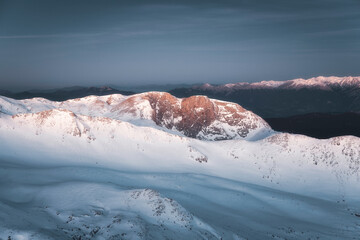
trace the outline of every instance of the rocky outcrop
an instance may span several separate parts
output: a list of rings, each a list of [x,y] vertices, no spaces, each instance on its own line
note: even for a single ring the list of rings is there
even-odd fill
[[[219,140],[230,139],[249,138],[253,137],[259,133],[270,133],[271,129],[265,121],[251,112],[246,110],[237,104],[210,99],[205,96],[192,96],[187,98],[179,99],[167,93],[155,92],[150,92],[137,95],[133,95],[117,105],[111,111],[117,112],[118,116],[131,116],[134,118],[146,119],[151,120],[160,126],[183,133],[185,136],[208,140]]]

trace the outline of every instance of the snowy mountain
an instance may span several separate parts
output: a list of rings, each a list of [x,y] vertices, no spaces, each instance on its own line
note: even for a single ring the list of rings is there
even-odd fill
[[[246,110],[237,104],[210,99],[204,96],[195,96],[183,99],[178,99],[167,93],[157,92],[149,92],[128,96],[118,95],[120,94],[104,96],[91,96],[79,99],[75,99],[62,102],[53,102],[42,98],[38,98],[23,100],[15,100],[3,97],[0,98],[0,111],[4,113],[12,115],[20,113],[35,113],[43,110],[54,109],[66,109],[78,114],[93,116],[103,116],[119,120],[128,121],[137,125],[156,125],[168,130],[180,133],[186,136],[207,140],[236,139],[258,139],[268,135],[273,132],[265,121],[251,112]]]
[[[338,77],[332,76],[328,77],[320,76],[307,79],[300,78],[291,80],[283,81],[264,81],[251,83],[245,82],[241,82],[233,84],[228,84],[215,86],[210,84],[206,84],[199,86],[193,87],[205,90],[209,89],[217,91],[230,91],[238,89],[272,89],[276,88],[281,89],[293,89],[310,88],[314,88],[326,90],[330,90],[337,87],[344,88],[352,87],[356,88],[360,88],[360,77],[354,77],[350,76],[344,77]]]
[[[319,140],[303,136],[278,133],[258,141],[239,140],[214,142],[202,141],[176,135],[151,127],[139,127],[130,123],[106,117],[98,117],[79,115],[65,109],[52,109],[36,113],[20,114],[11,116],[2,114],[0,119],[1,125],[1,141],[6,153],[14,157],[31,158],[36,162],[46,158],[49,153],[61,162],[68,161],[75,156],[90,162],[95,162],[90,159],[100,159],[106,156],[102,161],[104,165],[111,164],[118,165],[125,169],[155,171],[161,164],[161,168],[181,172],[184,167],[199,168],[198,172],[209,171],[211,166],[217,165],[211,175],[221,176],[225,175],[231,179],[242,180],[249,180],[252,173],[258,180],[266,175],[266,183],[286,181],[280,187],[284,187],[288,185],[293,177],[291,171],[284,166],[291,166],[297,172],[295,176],[306,170],[302,166],[312,167],[313,171],[326,172],[330,170],[330,175],[334,177],[333,187],[342,183],[339,179],[358,181],[360,162],[360,139],[355,137],[347,136],[323,140]],[[255,171],[244,176],[239,175],[240,169],[253,170]],[[137,159],[136,162],[116,161],[119,158]],[[264,169],[259,172],[257,164],[264,164]],[[321,188],[321,182],[317,181],[318,186],[312,186],[312,189]],[[327,175],[326,186],[332,179]],[[309,176],[304,177],[303,181],[309,181]],[[33,157],[28,155],[29,151],[33,153]],[[22,151],[18,151],[20,143]],[[68,149],[64,154],[63,149]]]
[[[238,134],[237,139],[222,141],[202,141],[204,135],[214,140],[213,135],[201,129],[194,139],[184,136],[187,132],[180,128],[184,116],[197,123],[193,116],[206,116],[202,120],[214,119],[221,122],[221,126],[229,126],[236,117],[241,118],[236,124],[242,123],[242,116],[249,121],[253,121],[252,114],[237,105],[197,96],[189,99],[178,99],[164,93],[146,93],[128,97],[117,95],[97,97],[93,96],[61,102],[54,102],[39,98],[19,101],[1,97],[0,131],[0,239],[89,239],[318,239],[357,239],[360,227],[360,138],[345,136],[323,140],[303,136],[272,132],[255,141],[249,141]],[[264,121],[255,115],[256,123]]]

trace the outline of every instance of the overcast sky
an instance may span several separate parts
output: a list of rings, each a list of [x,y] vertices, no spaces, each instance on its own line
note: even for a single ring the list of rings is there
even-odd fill
[[[360,75],[360,0],[278,0],[196,1],[156,1],[58,0],[54,1],[50,0],[0,0],[0,89],[18,90],[59,87],[81,85],[85,86],[163,84],[192,83],[223,83],[247,81],[276,80],[283,80],[301,77],[305,78],[321,75]]]

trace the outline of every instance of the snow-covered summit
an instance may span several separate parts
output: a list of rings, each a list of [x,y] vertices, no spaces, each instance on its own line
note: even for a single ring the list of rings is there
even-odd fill
[[[302,78],[286,81],[282,85],[283,87],[299,89],[300,88],[312,88],[331,89],[335,87],[356,87],[360,88],[360,77],[350,77],[352,76],[344,77],[329,76],[331,77],[318,76],[320,77],[316,77],[307,79],[302,79]]]
[[[210,99],[205,96],[195,96],[181,99],[164,92],[148,92],[129,96],[125,96],[118,94],[103,96],[91,96],[59,102],[50,101],[42,98],[37,98],[22,100],[15,100],[3,97],[0,98],[0,112],[10,115],[22,113],[35,113],[52,109],[66,109],[75,113],[88,116],[108,117],[114,119],[130,122],[136,125],[160,127],[168,131],[174,131],[187,136],[207,140],[242,139],[255,140],[267,136],[273,132],[267,123],[258,116],[251,112],[234,103],[227,102]]]
[[[210,99],[205,96],[194,96],[187,98],[180,99],[173,96],[168,93],[158,92],[149,92],[131,96],[121,102],[111,109],[114,118],[125,120],[140,119],[151,120],[159,126],[172,130],[178,131],[186,136],[209,140],[238,139],[254,139],[263,137],[271,133],[271,129],[265,121],[253,113],[246,110],[237,104]]]
[[[291,80],[283,81],[264,81],[251,83],[247,82],[242,82],[230,84],[216,86],[209,84],[204,84],[195,88],[205,90],[228,91],[234,89],[282,89],[290,89],[313,88],[327,90],[332,89],[336,87],[341,87],[345,88],[352,87],[360,88],[360,76],[351,77],[353,76],[340,77],[332,76],[327,77],[323,76],[320,76],[307,79],[300,78]]]

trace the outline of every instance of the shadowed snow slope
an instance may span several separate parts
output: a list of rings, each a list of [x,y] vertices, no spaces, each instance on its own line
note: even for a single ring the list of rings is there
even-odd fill
[[[256,141],[237,140],[217,141],[203,141],[163,131],[153,127],[139,126],[118,119],[127,117],[131,120],[151,116],[150,121],[158,121],[153,116],[155,109],[168,108],[168,104],[159,107],[157,100],[138,101],[138,98],[151,98],[151,93],[127,97],[116,95],[100,97],[91,97],[63,102],[53,102],[42,99],[35,99],[18,101],[2,98],[0,124],[0,239],[61,239],[281,239],[352,239],[358,237],[360,220],[358,216],[360,212],[360,138],[348,136],[320,140],[298,135],[278,133]],[[192,104],[219,106],[223,103],[196,96]],[[178,104],[183,104],[186,111],[186,99],[180,100],[167,96]],[[159,116],[161,124],[167,127],[163,117]],[[243,113],[241,109],[233,114]],[[128,105],[128,101],[136,102]]]

